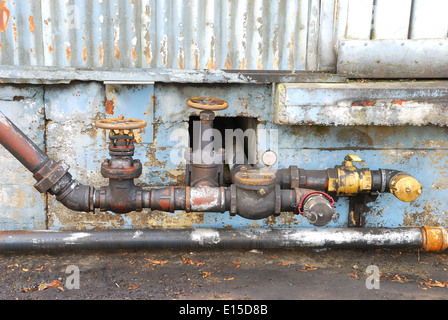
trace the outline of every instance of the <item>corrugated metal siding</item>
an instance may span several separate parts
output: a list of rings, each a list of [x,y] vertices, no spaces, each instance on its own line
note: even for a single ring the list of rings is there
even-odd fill
[[[339,40],[354,39],[372,40],[387,39],[447,39],[448,23],[444,16],[448,9],[448,2],[443,0],[274,0],[64,0],[8,0],[0,2],[0,66],[70,67],[108,70],[149,68],[154,70],[173,69],[193,70],[210,69],[255,70],[336,71]]]
[[[334,0],[275,0],[231,0],[227,1],[211,0],[56,0],[25,1],[9,0],[4,3],[11,16],[4,32],[0,32],[1,53],[0,64],[7,65],[106,68],[226,69],[303,70],[317,70],[320,53],[318,49],[321,24],[331,31]],[[320,23],[321,4],[330,15],[330,24]]]
[[[445,16],[448,11],[448,2],[444,0],[339,0],[336,5],[338,14],[336,27],[339,31],[337,39],[348,39],[377,40],[382,39],[446,39],[448,35],[448,21]]]

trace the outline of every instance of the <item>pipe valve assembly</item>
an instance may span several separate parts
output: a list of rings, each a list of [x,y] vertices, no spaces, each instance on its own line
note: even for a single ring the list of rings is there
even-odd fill
[[[96,122],[97,128],[109,130],[109,149],[110,159],[105,159],[101,166],[101,174],[109,180],[109,185],[98,188],[84,185],[73,179],[66,164],[62,161],[58,162],[50,158],[40,149],[4,115],[0,112],[0,143],[26,167],[37,181],[35,188],[42,193],[47,192],[55,196],[57,200],[73,211],[91,212],[97,209],[123,214],[133,211],[140,211],[144,208],[172,212],[176,210],[184,210],[188,212],[227,212],[253,220],[266,218],[272,215],[276,216],[283,212],[292,212],[303,215],[314,226],[324,226],[337,218],[334,198],[344,196],[348,197],[375,192],[390,192],[402,201],[413,201],[422,193],[422,186],[415,178],[406,173],[397,170],[357,168],[353,163],[361,161],[356,155],[351,154],[346,157],[342,164],[331,169],[321,170],[305,170],[292,166],[286,169],[274,170],[269,167],[258,168],[246,163],[231,164],[231,181],[224,181],[224,163],[227,156],[224,149],[213,150],[208,155],[205,151],[206,144],[201,140],[196,149],[187,149],[186,186],[153,188],[149,190],[145,190],[133,182],[142,174],[142,163],[133,157],[135,148],[133,130],[144,128],[147,123],[142,120],[125,118],[121,115],[116,119],[104,119]],[[226,109],[228,105],[227,101],[206,97],[198,97],[187,100],[187,105],[200,111],[200,139],[212,128],[216,111]]]
[[[238,215],[247,219],[256,220],[279,215],[283,212],[292,212],[306,217],[311,225],[322,227],[339,218],[334,205],[338,197],[348,197],[360,199],[380,193],[391,193],[404,202],[414,201],[422,192],[422,185],[414,177],[402,171],[387,169],[372,170],[355,166],[361,159],[353,154],[347,155],[341,165],[323,170],[306,170],[293,166],[275,171],[271,166],[276,160],[275,152],[267,152],[262,156],[268,165],[260,168],[244,162],[229,164],[230,176],[224,174],[224,163],[226,159],[235,159],[238,154],[228,154],[222,148],[206,153],[207,146],[201,138],[213,128],[216,111],[227,109],[227,101],[206,97],[198,97],[187,100],[187,106],[200,110],[200,142],[186,151],[186,186],[170,186],[145,189],[135,184],[134,180],[142,174],[142,163],[134,158],[134,130],[144,128],[146,121],[126,118],[120,115],[117,119],[104,119],[96,122],[96,128],[109,130],[109,159],[104,160],[101,166],[101,173],[109,182],[108,186],[95,187],[82,184],[73,178],[65,162],[52,160],[0,111],[0,143],[31,172],[36,180],[35,188],[40,192],[54,195],[58,201],[73,211],[92,212],[97,209],[121,214],[148,209],[169,212],[180,210],[188,212],[229,212],[230,216]],[[447,249],[447,232],[441,227],[433,228],[409,229],[411,237],[405,231],[389,232],[376,231],[371,228],[364,231],[344,231],[339,228],[328,229],[319,233],[296,230],[273,235],[274,239],[268,239],[269,233],[257,232],[251,233],[249,242],[236,240],[235,246],[253,243],[272,247],[277,237],[282,244],[311,246],[357,244],[364,246],[389,244],[393,247],[408,244],[410,238],[416,239],[410,245],[438,251]],[[135,237],[127,234],[118,234],[117,244],[122,245],[122,241],[130,241],[137,247],[171,242],[156,232],[143,242],[133,243]],[[229,231],[229,240],[235,237],[246,238],[246,232]],[[188,231],[171,231],[167,234],[176,233],[175,237],[188,235]],[[26,248],[28,241],[24,233],[19,241]],[[228,237],[226,231],[214,231],[221,237]],[[240,145],[235,152],[243,150]],[[14,234],[7,239],[16,239]],[[319,239],[311,240],[317,234]],[[96,244],[103,240],[95,239]],[[391,239],[382,239],[391,235]],[[201,244],[208,242],[201,240]]]

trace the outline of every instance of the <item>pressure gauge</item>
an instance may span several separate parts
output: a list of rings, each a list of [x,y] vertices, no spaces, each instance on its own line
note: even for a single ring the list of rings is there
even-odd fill
[[[277,161],[277,157],[276,153],[270,150],[267,151],[263,153],[265,154],[262,155],[262,159],[261,159],[263,164],[267,166],[273,166]]]

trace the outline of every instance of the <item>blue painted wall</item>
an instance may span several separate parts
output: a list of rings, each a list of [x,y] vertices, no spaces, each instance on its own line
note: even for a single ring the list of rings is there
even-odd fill
[[[0,85],[0,110],[51,156],[58,160],[65,160],[70,166],[72,175],[81,182],[96,186],[107,185],[107,180],[100,175],[100,164],[108,156],[106,131],[94,128],[95,120],[120,115],[145,119],[149,125],[141,134],[141,142],[137,144],[135,158],[140,159],[144,166],[142,175],[137,182],[144,187],[171,185],[183,185],[185,180],[182,154],[189,141],[181,134],[187,132],[189,117],[199,112],[186,106],[186,100],[191,97],[204,95],[224,99],[229,102],[229,108],[216,114],[223,117],[251,117],[257,119],[258,157],[267,149],[277,151],[279,160],[278,169],[294,165],[306,169],[323,169],[340,165],[347,153],[355,153],[365,161],[358,165],[373,169],[384,168],[403,170],[415,176],[423,185],[423,193],[415,202],[403,203],[390,194],[382,194],[375,203],[370,204],[371,211],[366,217],[366,225],[374,227],[397,227],[429,225],[448,225],[446,214],[447,206],[448,170],[446,163],[448,151],[447,128],[432,126],[407,126],[393,127],[371,126],[316,126],[282,125],[274,123],[273,87],[267,84],[202,84],[198,85],[180,84],[108,85],[97,82],[75,82],[62,85]],[[40,195],[33,187],[34,179],[4,148],[0,147],[0,230],[128,228],[230,227],[310,227],[305,218],[288,213],[262,220],[254,221],[219,213],[186,213],[182,211],[171,213],[145,211],[121,215],[104,212],[88,213],[73,212],[65,208],[51,196]],[[336,205],[340,220],[330,223],[330,227],[348,226],[348,200],[341,197]]]

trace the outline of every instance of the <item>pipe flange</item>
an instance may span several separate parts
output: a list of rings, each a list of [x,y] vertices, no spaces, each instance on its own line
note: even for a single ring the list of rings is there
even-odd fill
[[[106,159],[101,166],[101,173],[105,178],[114,179],[131,179],[138,178],[142,173],[142,166],[141,162],[137,159],[133,160],[132,166],[127,167],[121,166],[114,166],[112,160]]]
[[[69,167],[64,161],[60,161],[56,163],[53,159],[51,159],[45,163],[43,167],[36,172],[33,176],[37,181],[37,182],[34,186],[39,192],[44,193],[48,191],[52,187],[69,171]]]

